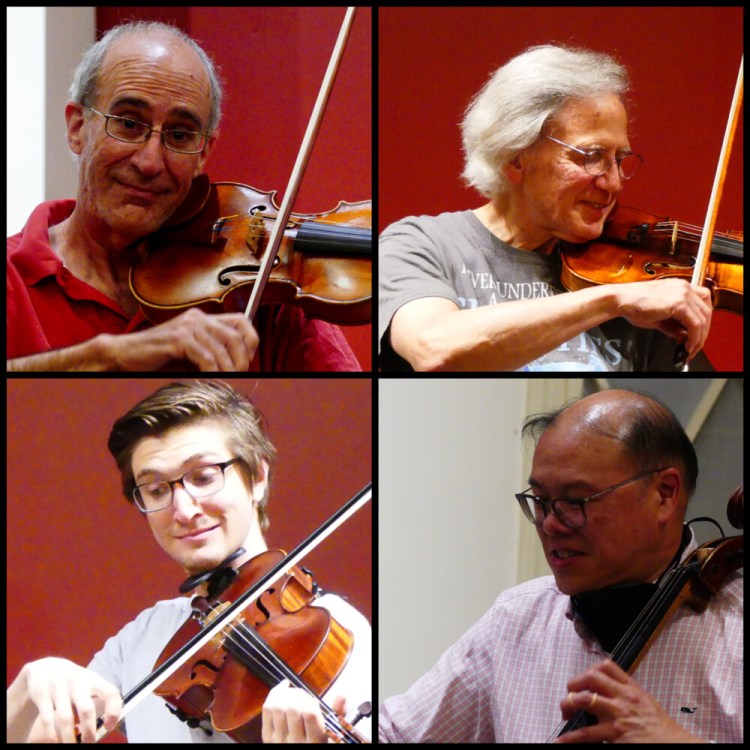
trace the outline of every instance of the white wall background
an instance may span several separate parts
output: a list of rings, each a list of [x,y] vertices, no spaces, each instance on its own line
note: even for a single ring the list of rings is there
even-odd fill
[[[7,9],[7,215],[7,235],[20,231],[34,207],[45,200],[76,197],[77,169],[67,146],[64,108],[73,72],[82,54],[95,40],[95,13],[93,7],[73,8],[14,7]]]
[[[401,692],[432,666],[440,654],[491,606],[498,593],[516,583],[520,517],[511,493],[521,480],[520,427],[525,408],[526,380],[411,379],[407,380],[380,379],[379,386],[379,689],[381,698]]]

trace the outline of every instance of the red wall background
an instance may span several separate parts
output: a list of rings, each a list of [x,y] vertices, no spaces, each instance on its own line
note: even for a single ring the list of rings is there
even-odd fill
[[[219,67],[226,88],[219,139],[205,168],[212,181],[238,181],[266,191],[278,190],[277,203],[281,202],[344,16],[345,8],[235,7],[113,7],[97,8],[97,31],[100,35],[113,26],[128,20],[158,20],[176,25],[200,43]],[[304,213],[320,213],[334,208],[340,200],[355,201],[372,198],[371,33],[371,8],[358,8],[344,54],[294,209]],[[341,327],[363,368],[370,371],[372,360],[371,325]]]
[[[84,666],[109,637],[157,600],[175,598],[185,573],[157,545],[144,518],[121,495],[119,473],[105,445],[112,423],[134,404],[170,380],[144,379],[8,380],[7,621],[7,679],[9,684],[25,663],[47,656],[61,656]],[[267,417],[269,434],[279,453],[269,503],[270,529],[265,533],[269,546],[291,549],[371,480],[371,381],[367,379],[227,380],[239,391],[248,395]],[[309,555],[305,562],[323,588],[346,595],[354,606],[371,619],[371,508],[368,504]]]
[[[463,167],[459,124],[469,101],[496,68],[531,45],[557,42],[615,54],[631,73],[631,147],[645,157],[645,166],[623,193],[621,203],[702,227],[705,216],[743,49],[743,8],[607,8],[585,7],[511,8],[382,8],[379,12],[379,229],[406,215],[434,214],[477,207],[486,201],[459,178]],[[716,310],[705,351],[717,369],[742,371],[742,316]],[[716,230],[743,230],[743,128],[740,120]]]

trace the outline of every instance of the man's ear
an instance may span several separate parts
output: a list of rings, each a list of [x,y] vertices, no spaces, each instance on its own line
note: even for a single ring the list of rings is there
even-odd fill
[[[258,477],[254,484],[252,493],[253,497],[253,505],[256,509],[265,496],[268,488],[268,465],[266,461],[261,461],[259,468]]]
[[[198,155],[198,159],[196,161],[193,177],[196,177],[202,173],[206,162],[218,138],[218,131],[214,131],[208,139],[202,152]]]
[[[676,513],[684,512],[684,503],[682,497],[683,483],[681,473],[675,468],[668,468],[659,473],[657,489],[659,493],[659,502],[658,515],[660,520],[667,521],[671,519]]]
[[[81,132],[85,120],[83,108],[72,100],[66,104],[65,111],[65,116],[67,127],[67,136],[69,147],[74,154],[79,155],[83,149],[83,140]]]

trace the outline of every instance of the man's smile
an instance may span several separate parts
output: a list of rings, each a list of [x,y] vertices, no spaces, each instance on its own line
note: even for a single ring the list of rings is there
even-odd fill
[[[176,538],[186,540],[201,539],[207,537],[211,531],[219,528],[220,524],[217,523],[213,526],[205,527],[201,529],[194,530],[183,534],[176,535]]]

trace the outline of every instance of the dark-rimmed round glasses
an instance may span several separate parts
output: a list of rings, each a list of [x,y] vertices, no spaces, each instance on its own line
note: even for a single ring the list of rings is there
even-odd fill
[[[225,480],[225,470],[231,465],[242,459],[236,458],[223,462],[204,466],[192,470],[176,480],[164,480],[148,482],[135,487],[131,493],[137,507],[143,513],[150,513],[167,508],[173,502],[173,492],[175,485],[181,484],[184,490],[195,500],[201,499],[212,495],[223,489]]]
[[[663,471],[664,467],[645,471],[641,473],[586,498],[574,499],[570,498],[553,500],[546,500],[538,497],[528,490],[515,496],[520,505],[525,517],[536,526],[541,526],[551,510],[564,526],[571,528],[582,528],[586,523],[585,504],[598,499],[610,492],[653,473]]]
[[[176,153],[187,154],[200,153],[205,147],[209,133],[191,131],[181,128],[175,128],[160,130],[131,118],[112,115],[102,113],[89,106],[90,111],[105,118],[105,133],[117,140],[133,144],[144,143],[150,138],[152,133],[160,133],[162,143],[166,148]]]
[[[572,146],[550,136],[544,136],[548,139],[566,147],[584,156],[583,165],[586,172],[593,176],[599,176],[609,171],[614,161],[617,163],[620,177],[624,180],[632,179],[645,161],[641,155],[633,153],[625,154],[614,158],[606,152],[601,150],[583,150]]]

